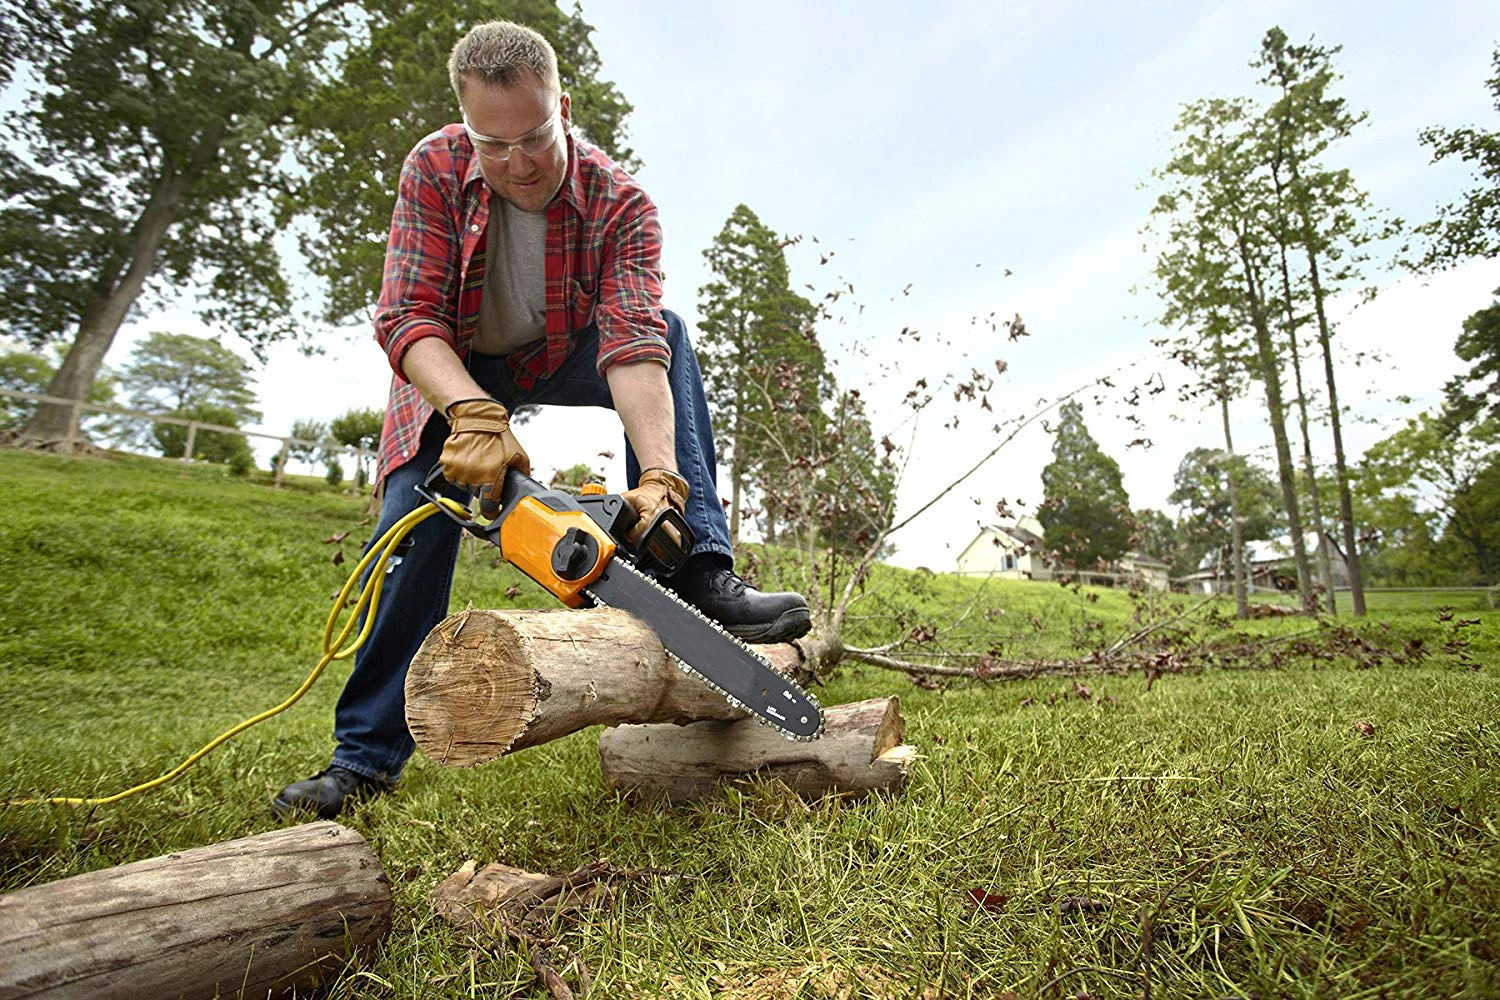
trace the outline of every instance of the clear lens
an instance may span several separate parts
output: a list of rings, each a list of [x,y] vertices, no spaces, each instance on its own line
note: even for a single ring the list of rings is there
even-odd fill
[[[508,160],[512,150],[519,150],[530,158],[547,151],[557,139],[558,117],[555,112],[552,117],[532,135],[527,136],[516,142],[511,142],[483,135],[476,132],[465,122],[465,128],[474,146],[481,156],[496,162],[504,162]]]

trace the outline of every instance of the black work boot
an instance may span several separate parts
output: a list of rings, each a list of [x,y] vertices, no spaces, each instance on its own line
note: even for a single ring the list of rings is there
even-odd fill
[[[358,800],[389,791],[393,785],[364,776],[340,766],[334,765],[305,780],[289,784],[277,795],[272,804],[272,815],[281,818],[296,810],[310,811],[322,819],[332,819],[352,806]]]
[[[710,553],[691,557],[682,569],[668,583],[687,603],[692,604],[734,636],[751,643],[771,643],[786,642],[806,634],[810,628],[810,612],[802,595],[790,592],[763,593],[749,586],[734,572],[728,557]]]

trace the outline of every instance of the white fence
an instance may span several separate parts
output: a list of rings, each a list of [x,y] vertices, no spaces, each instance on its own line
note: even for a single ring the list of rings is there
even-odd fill
[[[80,432],[80,427],[84,413],[95,412],[187,427],[185,444],[181,460],[185,462],[191,461],[198,430],[233,434],[248,438],[266,439],[280,442],[280,448],[274,466],[274,481],[276,486],[281,486],[290,448],[296,446],[320,449],[326,453],[347,454],[353,456],[360,470],[371,453],[360,447],[345,446],[330,448],[327,443],[224,426],[171,415],[159,414],[17,390],[0,389],[0,397],[64,406],[71,408],[65,443],[70,451],[76,445]]]

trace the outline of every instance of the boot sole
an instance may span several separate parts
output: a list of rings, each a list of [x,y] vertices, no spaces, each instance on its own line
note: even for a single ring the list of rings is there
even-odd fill
[[[756,623],[723,626],[729,633],[746,642],[754,644],[765,644],[789,642],[806,634],[810,629],[810,611],[806,608],[797,608],[786,611],[770,623]]]

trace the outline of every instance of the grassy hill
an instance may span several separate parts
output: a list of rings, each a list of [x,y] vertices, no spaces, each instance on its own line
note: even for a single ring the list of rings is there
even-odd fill
[[[826,704],[898,692],[919,757],[907,791],[893,799],[804,805],[774,787],[751,785],[678,810],[622,802],[601,787],[593,731],[464,772],[413,759],[398,794],[371,802],[347,820],[371,840],[396,888],[396,927],[382,955],[329,988],[336,997],[541,996],[523,955],[479,949],[432,917],[426,893],[468,857],[560,872],[598,858],[682,874],[628,889],[570,929],[564,939],[595,971],[597,996],[788,997],[1029,997],[1064,974],[1044,995],[1139,997],[1147,973],[1155,996],[1500,996],[1500,746],[1499,612],[1463,611],[1464,628],[1416,608],[1380,612],[1366,633],[1376,642],[1423,638],[1432,654],[1419,665],[1358,670],[1343,662],[1288,659],[1284,670],[1168,675],[1148,690],[1140,676],[1088,679],[1089,698],[1064,679],[918,689],[898,673],[845,668],[819,695]],[[364,504],[309,480],[279,491],[208,468],[127,456],[86,460],[0,451],[0,796],[105,794],[160,773],[227,726],[284,698],[317,660],[323,620],[371,525]],[[97,811],[0,809],[0,890],[275,828],[267,803],[280,785],[323,767],[331,750],[331,710],[349,667],[337,663],[300,705],[229,743],[169,786]],[[1131,610],[1125,595],[1020,583],[979,582],[882,568],[851,623],[851,640],[875,642],[973,603],[968,635],[1015,656],[1062,654],[1090,635],[1123,627]],[[455,580],[455,606],[548,606],[551,600],[480,546],[466,546]]]

